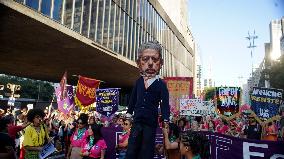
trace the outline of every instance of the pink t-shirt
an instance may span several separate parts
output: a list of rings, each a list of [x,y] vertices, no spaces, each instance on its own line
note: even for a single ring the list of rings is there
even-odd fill
[[[227,130],[228,132],[229,127],[225,125],[221,126],[223,127],[219,126],[217,128],[217,132],[222,134],[226,134]]]
[[[241,132],[242,132],[243,123],[241,122],[240,122],[237,124],[236,131],[240,133]]]
[[[129,132],[119,135],[119,144],[122,144],[124,141],[128,140],[130,134],[130,130]]]
[[[214,122],[216,128],[219,124],[220,122],[220,120],[219,119],[215,119]]]
[[[74,147],[82,147],[84,142],[84,140],[85,142],[88,136],[88,132],[86,129],[85,131],[80,139],[78,137],[78,128],[73,134],[70,139],[71,141],[71,145]]]
[[[202,129],[208,129],[209,127],[209,125],[206,121],[203,125],[202,123]]]
[[[90,152],[89,157],[97,158],[101,157],[101,151],[106,149],[107,147],[106,143],[104,139],[100,139],[95,145],[90,148],[89,145],[90,144],[86,142],[85,141],[83,145],[85,145],[82,148],[82,153],[87,152],[85,151],[89,151]]]

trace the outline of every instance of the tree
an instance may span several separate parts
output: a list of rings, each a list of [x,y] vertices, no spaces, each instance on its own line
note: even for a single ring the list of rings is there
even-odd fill
[[[216,89],[214,88],[216,87],[208,87],[210,88],[205,88],[204,93],[205,91],[205,101],[212,100],[214,99]]]
[[[4,92],[3,90],[0,94],[3,94],[4,97],[8,97],[6,93],[10,93],[10,91],[7,87],[7,85],[8,83],[20,85],[21,87],[20,91],[15,92],[16,94],[20,94],[20,98],[38,99],[42,101],[51,101],[53,96],[54,90],[54,89],[51,83],[45,81],[41,81],[30,79],[12,76],[5,75],[1,75],[0,78],[0,85],[4,85]]]
[[[280,58],[280,60],[273,63],[269,71],[270,83],[270,84],[272,88],[283,89],[284,91],[284,57],[283,54]]]

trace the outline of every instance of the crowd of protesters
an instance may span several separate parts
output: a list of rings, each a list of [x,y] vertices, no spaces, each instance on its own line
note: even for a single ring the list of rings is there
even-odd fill
[[[62,114],[56,110],[48,110],[32,109],[28,111],[27,108],[23,108],[20,114],[15,117],[8,111],[1,111],[0,128],[0,158],[26,158],[30,159],[37,158],[39,153],[45,144],[52,141],[55,145],[58,151],[65,155],[63,158],[78,159],[104,159],[106,151],[108,147],[101,133],[101,127],[122,127],[123,132],[118,139],[118,143],[115,147],[120,159],[125,158],[128,145],[128,140],[132,124],[132,119],[126,118],[123,114],[115,115],[110,122],[94,112],[88,114],[82,113],[80,114],[73,111],[68,118],[62,117]],[[178,159],[182,155],[192,159],[193,155],[197,158],[204,158],[208,157],[209,153],[208,147],[210,143],[197,131],[209,131],[236,137],[263,140],[270,140],[272,141],[283,140],[283,135],[284,111],[280,120],[271,122],[266,125],[262,125],[258,123],[254,116],[242,114],[234,119],[228,121],[217,116],[190,117],[186,116],[182,116],[178,117],[172,116],[171,121],[168,128],[163,128],[162,123],[159,125],[162,130],[164,138],[164,145],[156,145],[156,153],[165,155],[171,159]]]
[[[281,120],[274,120],[271,122],[267,122],[267,124],[259,123],[253,113],[246,113],[248,114],[243,113],[236,117],[230,120],[227,120],[218,116],[210,115],[207,116],[191,117],[186,116],[182,117],[177,117],[172,119],[178,126],[181,131],[191,130],[196,131],[207,131],[214,132],[231,136],[235,137],[252,139],[261,140],[278,141],[283,141],[284,133],[284,110],[281,114]]]

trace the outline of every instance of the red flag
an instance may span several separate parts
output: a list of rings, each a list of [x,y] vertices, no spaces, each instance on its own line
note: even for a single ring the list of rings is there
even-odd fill
[[[61,92],[60,100],[61,99],[62,100],[66,98],[67,96],[67,72],[66,70],[60,82]]]
[[[100,83],[100,81],[95,79],[87,78],[88,77],[79,76],[79,78],[77,86],[75,101],[77,105],[81,107],[85,107],[88,106],[96,101],[96,90],[98,87]]]

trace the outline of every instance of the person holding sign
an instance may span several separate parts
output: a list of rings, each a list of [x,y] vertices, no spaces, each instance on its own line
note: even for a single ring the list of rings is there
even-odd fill
[[[45,143],[49,142],[49,137],[47,129],[43,123],[42,120],[43,119],[45,115],[42,109],[32,109],[28,111],[27,116],[28,121],[32,123],[30,125],[26,127],[24,135],[23,145],[25,150],[25,159],[37,159],[39,158],[39,154],[42,150],[43,147]]]
[[[104,159],[106,148],[107,150],[107,146],[105,141],[102,136],[101,131],[101,129],[102,125],[93,124],[89,126],[88,132],[88,136],[85,141],[83,141],[82,151],[81,152],[81,156],[83,156],[83,159]]]
[[[181,158],[178,145],[180,133],[179,127],[175,124],[174,123],[170,123],[169,126],[169,128],[163,128],[164,142],[164,146],[166,153],[167,159],[179,159]]]
[[[133,122],[133,127],[132,127],[128,143],[128,147],[126,155],[126,159],[153,159],[155,147],[155,139],[156,131],[158,120],[158,108],[160,105],[162,115],[163,125],[168,128],[168,123],[170,114],[169,101],[169,93],[166,84],[160,79],[158,75],[162,65],[163,65],[162,54],[162,47],[156,41],[154,42],[150,41],[142,44],[138,50],[138,58],[136,62],[139,68],[141,77],[137,80],[132,92],[129,103],[127,112],[126,117],[131,118],[134,111]]]

